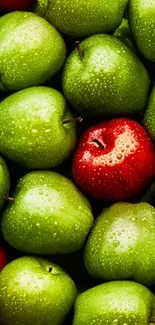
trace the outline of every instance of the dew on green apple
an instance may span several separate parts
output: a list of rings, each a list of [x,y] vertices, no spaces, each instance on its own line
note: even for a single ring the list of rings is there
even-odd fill
[[[118,247],[120,245],[120,241],[116,240],[115,239],[112,243],[114,247]]]

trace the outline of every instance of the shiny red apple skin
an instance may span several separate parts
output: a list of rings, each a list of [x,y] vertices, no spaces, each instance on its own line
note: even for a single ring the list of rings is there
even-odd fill
[[[2,270],[7,263],[7,256],[6,252],[3,247],[0,247],[0,272]]]
[[[37,0],[0,0],[0,10],[9,11],[18,10],[22,10],[30,8],[36,1]]]
[[[134,120],[126,118],[116,118],[109,121],[101,122],[85,130],[80,138],[75,152],[73,158],[72,172],[75,181],[83,191],[97,198],[108,201],[124,201],[134,198],[142,192],[150,183],[155,177],[155,148],[145,129],[140,124]]]

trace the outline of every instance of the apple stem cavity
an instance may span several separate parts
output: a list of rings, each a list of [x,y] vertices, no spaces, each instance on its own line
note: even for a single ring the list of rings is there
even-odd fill
[[[93,137],[92,142],[95,142],[97,145],[98,143],[98,145],[101,149],[105,149],[105,147],[98,139],[94,138]]]
[[[75,41],[76,47],[81,61],[82,61],[84,57],[84,53],[80,45],[80,41]]]
[[[67,119],[62,122],[64,123],[62,124],[75,123],[80,123],[84,120],[80,117],[75,117],[77,118]]]
[[[53,269],[54,268],[50,265],[48,269],[49,272],[51,273]]]
[[[7,196],[6,199],[7,201],[12,202],[14,201],[14,198],[12,197]]]

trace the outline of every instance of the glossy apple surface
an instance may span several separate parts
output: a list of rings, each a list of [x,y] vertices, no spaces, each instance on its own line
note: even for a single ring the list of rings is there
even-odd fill
[[[95,197],[105,200],[111,201],[131,199],[140,194],[153,179],[155,175],[155,151],[154,146],[144,128],[136,121],[126,118],[116,118],[109,121],[99,123],[86,130],[82,135],[77,146],[73,159],[73,175],[76,183],[86,192]]]
[[[7,254],[2,246],[1,248],[0,246],[0,272],[7,263]]]
[[[21,10],[30,8],[34,3],[35,5],[36,0],[21,0],[23,1],[19,0],[1,0],[0,3],[0,10],[10,11],[17,10]]]
[[[4,325],[37,325],[41,324],[52,325],[62,325],[65,318],[71,308],[76,297],[76,288],[74,283],[70,276],[60,267],[56,264],[48,260],[31,256],[22,256],[24,257],[18,258],[7,264],[0,274],[0,323]]]

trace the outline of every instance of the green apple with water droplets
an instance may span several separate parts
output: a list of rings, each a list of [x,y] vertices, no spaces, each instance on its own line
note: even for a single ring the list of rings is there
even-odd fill
[[[97,2],[94,0],[85,1],[81,0],[76,1],[74,0],[47,0],[49,1],[42,0],[38,0],[36,5],[35,12],[42,15],[54,26],[58,29],[60,33],[74,38],[81,37],[85,37],[94,34],[106,32],[110,32],[117,28],[122,20],[127,3],[127,0],[113,0],[109,2],[105,0],[98,0]]]
[[[46,12],[49,1],[50,0],[40,0],[36,1],[36,4],[34,8],[33,12],[42,17],[46,19]]]
[[[153,320],[155,316],[155,298],[153,294],[149,289],[142,285],[138,283],[130,281],[114,281],[101,284],[86,291],[78,296],[75,302],[73,325],[117,325],[148,325],[155,322]]]
[[[134,39],[140,52],[142,53],[144,57],[151,61],[155,62],[155,1],[149,0],[130,0],[129,3],[129,20],[130,26],[132,33]]]
[[[143,122],[143,124],[145,128],[149,134],[149,135],[155,142],[155,87],[153,87],[152,91],[149,97],[146,109],[144,113]]]
[[[76,288],[74,283],[70,276],[60,267],[56,264],[46,259],[30,256],[26,256],[14,260],[8,264],[6,266],[0,273],[0,323],[4,325],[44,325],[42,324],[51,325],[62,325],[65,318],[71,308],[76,297]]]
[[[29,87],[43,84],[44,83],[55,75],[61,68],[65,60],[66,54],[66,45],[60,33],[50,24],[44,19],[30,12],[19,11],[15,11],[4,15],[0,18],[0,90],[7,92],[14,92]]]
[[[147,188],[147,190],[143,195],[140,200],[142,202],[146,202],[154,206],[155,206],[155,181],[153,181],[153,182],[149,188]]]
[[[55,89],[38,85],[37,87],[31,87],[17,92],[6,97],[0,104],[0,152],[5,156],[23,166],[30,169],[45,169],[57,166],[63,162],[71,154],[75,147],[76,141],[76,123],[72,122],[66,123],[65,122],[72,119],[73,117],[62,94]]]
[[[136,50],[132,35],[131,34],[130,25],[129,27],[128,19],[124,18],[123,18],[121,23],[119,27],[114,31],[113,35],[119,39],[128,47],[133,51],[135,52],[136,55]]]
[[[77,49],[72,52],[67,59],[64,66],[62,78],[63,94],[70,103],[73,109],[78,112],[89,117],[96,116],[112,116],[128,114],[139,112],[145,107],[148,93],[149,83],[149,76],[144,66],[135,54],[124,44],[120,40],[113,36],[105,34],[94,35],[86,39],[77,45]]]
[[[5,240],[13,247],[18,250],[28,253],[32,253],[45,255],[49,254],[68,253],[74,252],[78,250],[82,247],[90,229],[93,224],[93,217],[91,207],[88,200],[77,188],[72,181],[61,175],[55,172],[47,171],[34,171],[25,175],[19,182],[13,194],[13,201],[9,202],[2,216],[1,229]]]
[[[149,204],[144,202],[137,203],[117,202],[106,209],[98,216],[93,227],[92,228],[85,245],[84,254],[84,262],[87,270],[92,277],[102,280],[110,280],[131,279],[147,286],[150,286],[155,283],[155,208]]]
[[[10,178],[9,171],[8,167],[6,163],[2,157],[0,157],[0,209],[1,209],[5,201],[5,199],[7,199],[8,194],[10,186]]]

